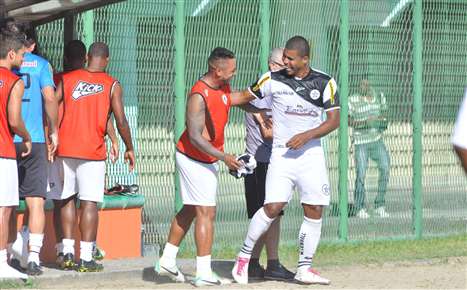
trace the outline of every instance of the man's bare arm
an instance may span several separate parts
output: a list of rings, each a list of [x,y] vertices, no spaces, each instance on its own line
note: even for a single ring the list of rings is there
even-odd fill
[[[207,139],[202,136],[203,131],[205,127],[205,118],[206,108],[205,103],[203,97],[199,94],[192,94],[188,99],[186,115],[186,119],[188,134],[191,143],[198,149],[209,155],[221,160],[226,164],[229,169],[235,170],[239,168],[240,164],[233,155],[226,153],[222,152],[214,147]]]
[[[316,128],[312,129],[296,135],[287,142],[286,146],[292,149],[298,149],[308,142],[309,140],[313,139],[317,139],[322,137],[328,134],[339,127],[339,123],[340,113],[339,109],[335,109],[326,112],[328,118],[321,125]]]
[[[23,157],[27,155],[31,152],[32,146],[31,138],[29,133],[26,128],[21,115],[21,109],[22,99],[24,91],[24,84],[22,80],[18,80],[16,84],[13,86],[7,106],[8,118],[8,123],[13,133],[21,137],[26,148],[26,151],[22,153]]]
[[[454,149],[459,158],[461,162],[461,164],[466,174],[467,172],[467,149],[456,146],[454,146]]]
[[[245,90],[239,91],[235,91],[231,93],[231,105],[233,106],[237,106],[241,105],[246,104],[255,99],[256,97],[252,94],[246,89]]]
[[[124,112],[123,99],[123,92],[120,84],[116,83],[113,88],[112,93],[111,104],[111,108],[115,118],[118,131],[126,147],[124,155],[125,162],[129,161],[129,168],[131,172],[134,168],[135,160],[134,149],[133,147],[131,133],[129,125]]]
[[[47,86],[42,89],[42,94],[44,101],[44,106],[48,122],[48,126],[50,131],[50,134],[56,133],[58,128],[58,100],[55,95],[55,91],[53,87],[51,86]]]

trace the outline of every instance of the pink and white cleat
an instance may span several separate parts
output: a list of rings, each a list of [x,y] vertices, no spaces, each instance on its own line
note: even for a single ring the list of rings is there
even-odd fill
[[[248,272],[249,260],[250,259],[246,258],[237,257],[234,266],[232,270],[232,275],[235,281],[240,284],[248,284]]]
[[[302,267],[298,269],[297,268],[297,272],[295,276],[295,280],[303,284],[315,284],[328,285],[330,284],[330,280],[325,278],[321,276],[319,272],[310,267],[306,268],[307,267]]]

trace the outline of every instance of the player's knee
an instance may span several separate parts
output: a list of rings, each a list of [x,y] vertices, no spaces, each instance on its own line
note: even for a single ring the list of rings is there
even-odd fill
[[[263,206],[265,214],[270,218],[276,218],[279,214],[281,211],[283,207],[281,204],[275,203],[268,203],[270,204],[266,204]]]
[[[210,206],[196,206],[196,217],[206,218],[211,219],[215,219],[216,213],[216,207]]]
[[[323,207],[322,205],[305,205],[305,204],[303,205],[304,209],[304,213],[307,218],[318,219],[320,219],[322,215]]]

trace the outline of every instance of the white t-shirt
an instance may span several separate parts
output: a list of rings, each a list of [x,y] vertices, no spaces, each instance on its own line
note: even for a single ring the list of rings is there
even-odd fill
[[[451,140],[452,144],[458,147],[462,148],[467,149],[467,87],[464,92],[464,97],[460,107],[459,110],[456,122],[454,128]]]
[[[331,110],[339,109],[339,99],[335,80],[325,73],[312,69],[308,75],[302,79],[295,78],[287,75],[285,70],[274,72],[268,72],[259,79],[256,86],[248,90],[258,98],[251,103],[256,106],[255,102],[261,102],[257,99],[271,98],[271,103],[273,126],[273,148],[285,148],[288,141],[295,135],[320,126],[323,122],[323,112]],[[304,150],[312,147],[321,146],[320,139],[313,139],[303,146]]]

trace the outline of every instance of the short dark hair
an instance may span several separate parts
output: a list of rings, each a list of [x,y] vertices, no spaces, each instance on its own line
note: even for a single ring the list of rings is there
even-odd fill
[[[69,60],[84,59],[86,55],[86,47],[84,43],[80,40],[71,40],[71,41],[67,43],[64,49],[64,56]]]
[[[14,35],[18,38],[22,40],[23,44],[28,47],[36,42],[36,34],[34,28],[25,23],[20,23],[16,21],[12,18],[5,18],[0,25],[2,33],[9,35]]]
[[[89,56],[94,57],[101,57],[105,58],[109,57],[110,54],[108,45],[106,43],[102,42],[94,42],[90,47],[88,53]]]
[[[215,47],[210,54],[208,61],[209,65],[211,65],[215,62],[221,59],[235,59],[235,54],[231,51],[226,48],[222,47]]]
[[[285,49],[290,50],[294,50],[298,51],[300,56],[302,57],[306,56],[310,57],[310,47],[308,42],[304,37],[300,36],[294,36],[288,40],[286,44]]]
[[[5,59],[10,51],[12,50],[16,52],[18,52],[21,48],[25,47],[22,39],[13,34],[1,33],[0,34],[0,59]]]

